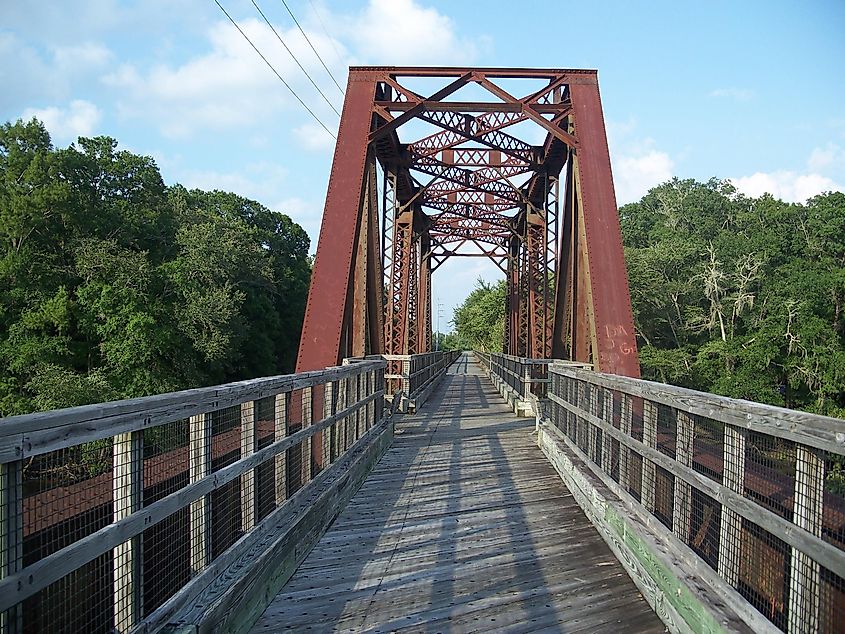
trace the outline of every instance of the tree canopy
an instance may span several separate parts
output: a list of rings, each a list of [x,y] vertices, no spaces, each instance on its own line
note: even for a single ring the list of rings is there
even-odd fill
[[[220,191],[208,192],[165,185],[153,159],[118,149],[116,140],[107,137],[83,138],[66,149],[55,149],[42,123],[35,120],[0,126],[0,414],[5,415],[157,393],[293,370],[310,276],[309,240],[303,229],[288,217],[235,194]]]
[[[444,342],[448,349],[471,349],[487,352],[502,352],[504,333],[506,284],[504,279],[492,284],[479,278],[474,288],[463,303],[455,309],[453,319],[455,330],[455,337]]]
[[[817,196],[802,204],[785,203],[767,195],[755,199],[739,194],[729,182],[713,179],[706,183],[674,179],[651,190],[641,201],[621,207],[620,216],[642,367],[645,377],[720,394],[840,416],[845,412],[845,194],[837,192]]]

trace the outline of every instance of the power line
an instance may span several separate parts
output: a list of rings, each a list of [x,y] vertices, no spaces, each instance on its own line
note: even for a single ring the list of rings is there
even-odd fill
[[[296,57],[267,18],[255,0],[251,0],[253,5],[257,9],[261,16],[273,32],[279,41],[308,79],[324,100],[339,118],[340,114],[338,111],[315,82]]]
[[[343,94],[345,94],[342,88],[337,81],[304,31],[288,6],[285,0],[281,0],[297,27],[304,37],[324,68],[327,72],[338,89]]]
[[[338,61],[342,64],[343,62],[342,56],[339,51],[335,44],[334,38],[330,35],[322,19],[320,12],[317,7],[311,0],[307,0],[317,18],[318,21],[323,31],[326,35],[336,55]]]
[[[281,76],[251,40],[244,32],[233,18],[228,13],[218,0],[214,0],[215,3],[226,16],[229,20],[252,47],[265,63],[298,101],[328,134],[337,139],[336,135],[325,125],[292,88]]]

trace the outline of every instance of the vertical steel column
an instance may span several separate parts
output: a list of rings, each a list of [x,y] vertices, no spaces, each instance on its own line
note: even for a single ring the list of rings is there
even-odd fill
[[[579,143],[576,151],[578,190],[582,207],[592,313],[591,325],[595,333],[597,350],[593,353],[595,368],[601,371],[635,377],[639,377],[639,366],[626,269],[605,129],[597,80],[594,75],[591,81],[574,82],[569,86],[574,113],[575,129]]]

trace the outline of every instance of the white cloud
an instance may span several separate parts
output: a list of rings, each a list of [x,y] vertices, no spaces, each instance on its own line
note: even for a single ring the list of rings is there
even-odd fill
[[[370,0],[366,9],[349,23],[348,35],[354,43],[356,53],[370,63],[395,65],[426,64],[467,65],[476,60],[484,49],[489,48],[489,43],[486,38],[471,39],[459,37],[453,21],[433,8],[425,8],[413,0]]]
[[[92,136],[101,118],[101,111],[93,104],[84,100],[73,100],[66,109],[54,106],[43,108],[29,108],[23,112],[22,117],[25,121],[35,116],[44,123],[54,141],[64,142],[73,141],[80,136]]]
[[[309,200],[298,197],[288,197],[281,200],[269,208],[274,210],[286,214],[297,223],[301,225],[311,239],[310,252],[315,253],[316,251],[319,233],[321,225],[323,209],[323,201]]]
[[[750,175],[730,179],[741,193],[751,196],[759,196],[767,192],[777,198],[790,202],[804,202],[809,198],[828,191],[845,191],[842,184],[845,180],[845,149],[829,141],[824,147],[813,148],[809,156],[804,170],[789,170],[783,169],[770,172],[757,172]]]
[[[316,123],[306,123],[295,128],[293,132],[303,148],[310,151],[319,152],[324,152],[332,150],[335,144],[335,138],[328,133],[324,128]]]
[[[229,22],[217,22],[207,33],[210,50],[177,66],[159,65],[145,71],[131,65],[124,66],[104,78],[105,84],[127,91],[127,98],[121,102],[121,113],[128,117],[148,117],[168,137],[186,137],[203,130],[255,127],[277,115],[279,111],[295,100],[238,31]],[[323,119],[328,109],[266,24],[255,19],[240,20],[241,27],[282,77],[291,84]],[[278,30],[281,36],[299,60],[313,60],[312,67],[303,62],[310,74],[318,80],[318,63],[302,35],[295,28],[288,31]],[[318,50],[328,47],[326,38],[310,32],[309,37]]]
[[[758,172],[748,176],[730,179],[740,192],[756,197],[768,193],[777,198],[790,202],[805,202],[808,198],[827,191],[845,191],[845,189],[830,178],[816,173],[801,173],[785,170],[778,170],[770,173]]]
[[[826,146],[822,148],[816,148],[812,151],[808,160],[808,167],[811,171],[818,172],[824,172],[830,169],[838,169],[845,170],[845,149],[829,141]]]
[[[237,194],[257,201],[267,205],[269,201],[278,199],[288,179],[288,169],[280,165],[266,162],[245,165],[240,170],[231,172],[222,172],[210,170],[173,170],[176,180],[187,188],[197,188],[205,190],[220,190],[233,192]]]
[[[633,119],[623,122],[608,122],[608,140],[610,148],[617,202],[619,206],[638,200],[653,187],[670,179],[674,174],[674,162],[668,153],[657,148],[653,139],[636,137],[637,124]]]
[[[667,153],[655,150],[637,152],[631,155],[621,155],[615,162],[615,181],[618,205],[621,205],[638,200],[651,188],[670,179],[673,175],[674,163]]]
[[[725,98],[740,102],[746,102],[751,100],[754,96],[754,92],[749,89],[731,87],[729,88],[719,88],[712,90],[709,94],[710,97],[715,98]]]
[[[55,64],[63,69],[78,69],[82,67],[92,68],[101,67],[107,63],[112,57],[111,51],[106,47],[100,44],[91,42],[81,43],[83,44],[61,47],[57,47],[53,49],[53,56]]]

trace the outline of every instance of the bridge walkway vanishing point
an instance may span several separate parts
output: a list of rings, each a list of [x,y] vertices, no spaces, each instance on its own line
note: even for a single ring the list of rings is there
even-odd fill
[[[518,418],[509,410],[479,366],[465,353],[452,367],[424,408],[397,424],[394,443],[347,506],[252,629],[254,633],[286,630],[335,631],[445,631],[664,632],[664,627],[536,445],[533,419]]]

